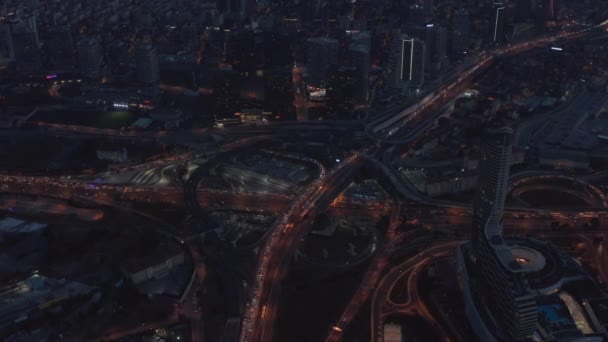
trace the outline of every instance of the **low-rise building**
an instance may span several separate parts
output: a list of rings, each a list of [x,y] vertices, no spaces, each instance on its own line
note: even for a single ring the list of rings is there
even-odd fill
[[[38,317],[46,310],[56,306],[69,299],[84,296],[92,292],[94,288],[78,282],[69,282],[64,279],[58,279],[48,278],[41,275],[35,274],[23,281],[15,283],[0,289],[0,335],[15,329],[20,325]]]
[[[162,256],[155,254],[153,254],[146,258],[137,260],[137,262],[131,263],[126,266],[125,270],[128,276],[135,285],[139,284],[152,279],[159,279],[167,275],[172,270],[178,266],[183,264],[185,259],[184,254],[182,251],[173,254]]]
[[[388,323],[390,324],[385,324],[383,329],[384,329],[383,335],[384,339],[385,342],[402,342],[403,340],[402,332],[402,328],[400,325],[396,324]]]
[[[142,88],[117,87],[101,85],[99,86],[86,86],[82,87],[82,97],[85,103],[107,106],[117,110],[139,109],[144,110],[154,109],[160,102],[160,89],[156,87]]]
[[[467,173],[468,174],[459,175],[445,176],[428,179],[424,187],[425,193],[429,196],[438,196],[463,192],[475,189],[477,185],[478,175]]]
[[[182,123],[189,119],[189,115],[187,115],[182,111],[178,109],[160,108],[152,110],[149,114],[150,118],[155,121],[162,123],[165,129],[172,129],[179,128]]]
[[[539,155],[539,161],[542,166],[549,166],[558,169],[588,169],[590,166],[590,162],[588,154],[584,152],[555,149],[541,149]]]
[[[128,156],[126,147],[119,149],[100,149],[96,151],[97,157],[100,161],[101,160],[118,163],[124,163],[128,161]]]
[[[258,109],[245,109],[240,112],[235,112],[235,116],[239,117],[242,123],[249,124],[257,124],[262,123],[268,121],[268,119],[272,114],[272,112],[265,111]]]

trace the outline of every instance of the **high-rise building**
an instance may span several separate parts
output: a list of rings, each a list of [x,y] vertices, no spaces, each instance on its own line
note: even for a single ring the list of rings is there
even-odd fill
[[[475,202],[475,216],[472,241],[475,247],[484,240],[486,235],[494,236],[502,234],[502,214],[504,210],[504,204],[507,188],[511,154],[511,129],[504,128],[500,130],[493,130],[485,132],[484,140],[481,146],[480,157],[480,172],[478,197]],[[491,226],[486,225],[491,217],[498,224]],[[487,227],[498,229],[488,233]]]
[[[470,16],[468,11],[464,9],[460,9],[455,12],[453,21],[452,42],[452,48],[451,50],[453,54],[457,55],[467,51],[469,49],[471,41],[471,25]]]
[[[239,11],[241,16],[245,18],[252,14],[255,9],[256,4],[256,0],[240,0],[239,7]]]
[[[51,29],[46,46],[47,51],[51,65],[51,69],[55,71],[65,71],[74,69],[75,63],[75,54],[74,43],[69,26],[59,26]]]
[[[12,33],[12,40],[15,57],[16,67],[19,74],[26,75],[35,75],[39,73],[42,67],[41,60],[40,45],[39,45],[37,33],[33,31],[17,31]]]
[[[357,31],[352,33],[351,38],[351,48],[361,48],[367,51],[371,51],[372,41],[371,33],[368,31]]]
[[[544,25],[546,22],[555,20],[557,16],[557,7],[556,0],[537,0],[536,5],[535,12],[535,16],[539,25]]]
[[[145,28],[149,28],[151,27],[153,23],[153,19],[151,10],[148,8],[139,8],[133,11],[133,13],[132,20],[134,25]]]
[[[354,98],[361,103],[366,103],[369,98],[369,84],[370,62],[370,55],[369,51],[362,47],[351,47],[350,52],[351,62],[355,69],[353,77],[354,87]]]
[[[425,59],[425,71],[432,74],[437,72],[440,70],[442,62],[445,60],[447,52],[447,29],[438,25],[430,24],[422,26],[407,26],[404,30],[410,37],[414,37],[423,40],[426,48]]]
[[[402,35],[393,41],[390,64],[391,66],[391,79],[393,87],[402,89],[409,88],[418,88],[424,83],[424,74],[426,55],[426,47],[422,40],[415,38],[411,38],[406,35]]]
[[[295,109],[293,105],[294,99],[294,93],[291,67],[285,67],[265,69],[263,78],[264,86],[264,108],[274,113],[278,116],[287,118],[289,114],[292,115]]]
[[[512,151],[513,131],[509,127],[485,129],[480,151],[478,187],[473,209],[471,241],[461,245],[458,250],[457,264],[459,285],[462,292],[465,314],[479,341],[556,341],[562,339],[561,331],[547,334],[547,327],[556,324],[552,320],[548,320],[546,314],[540,312],[539,306],[548,303],[562,303],[563,311],[569,311],[574,318],[569,338],[588,337],[592,339],[600,335],[606,335],[605,329],[599,323],[594,330],[584,313],[594,315],[591,309],[584,308],[586,293],[592,292],[588,275],[577,262],[550,242],[518,237],[503,237],[503,217],[507,192]],[[568,292],[577,287],[576,281],[584,283],[577,297]],[[588,296],[594,299],[604,295],[596,293]]]
[[[354,94],[355,100],[361,103],[367,103],[369,96],[369,79],[371,59],[371,55],[372,39],[371,32],[367,31],[356,31],[352,33],[350,48],[350,57],[352,65],[356,68],[354,79]]]
[[[129,71],[129,67],[128,63],[129,57],[129,49],[127,44],[121,40],[114,40],[116,41],[110,42],[107,48],[107,66],[109,70],[109,74],[113,76],[113,77],[127,74]]]
[[[355,81],[354,79],[356,68],[351,66],[344,66],[332,65],[329,70],[328,75],[328,82],[327,91],[328,105],[334,115],[348,115],[352,114],[354,107],[354,96]]]
[[[491,19],[489,24],[489,41],[491,45],[495,45],[499,44],[503,41],[504,29],[505,18],[506,8],[504,0],[494,0],[492,7]]]
[[[22,75],[35,75],[41,72],[42,67],[39,35],[38,33],[36,15],[29,15],[21,14],[15,19],[10,22],[10,27],[12,48],[16,64],[17,72]]]
[[[320,85],[326,81],[327,71],[330,65],[338,63],[339,44],[338,40],[324,37],[319,37],[317,38],[310,38],[307,42],[307,68],[310,75],[311,83],[315,85]]]
[[[240,11],[241,5],[241,0],[217,0],[217,7],[218,11],[223,12],[232,12],[237,13]]]
[[[265,68],[270,68],[282,66],[287,66],[293,64],[293,58],[291,54],[290,45],[291,41],[288,35],[271,32],[263,32],[263,62]]]
[[[414,4],[410,6],[409,10],[408,23],[416,25],[424,25],[430,20],[427,16],[427,11],[426,11],[424,6],[419,4]]]
[[[12,40],[10,26],[8,25],[0,25],[0,64],[6,64],[10,62],[14,61],[15,56],[14,55],[13,45]]]
[[[476,272],[481,280],[477,284],[478,301],[493,317],[487,320],[494,322],[497,333],[509,341],[517,341],[530,336],[535,332],[537,316],[536,294],[529,288],[526,273],[532,270],[522,266],[516,259],[513,247],[507,244],[502,237],[503,218],[505,197],[507,193],[513,134],[510,128],[486,130],[481,149],[479,184],[477,196],[474,205],[472,236],[472,253],[476,262]]]
[[[97,78],[101,76],[102,65],[103,59],[101,46],[98,39],[92,37],[80,41],[77,48],[78,52],[78,58],[81,72],[83,76],[92,79]]]
[[[156,50],[151,44],[145,43],[137,48],[136,54],[136,58],[137,78],[139,82],[146,84],[157,84],[160,80],[160,74],[159,69],[158,58]]]
[[[302,75],[303,71],[301,67],[294,63],[292,70],[292,83],[294,91],[294,103],[293,103],[296,113],[297,121],[305,121],[309,120],[309,117],[307,101],[305,86]]]
[[[255,72],[257,64],[257,56],[261,49],[256,49],[256,34],[250,30],[234,30],[225,34],[224,41],[224,50],[225,62],[231,65],[233,69],[239,71],[242,75],[252,74]]]
[[[239,97],[241,84],[241,79],[238,73],[231,71],[226,71],[216,77],[213,95],[215,99],[214,113],[215,119],[219,119],[234,118],[234,113],[241,109],[242,109]]]
[[[424,3],[423,3],[426,15],[428,16],[426,17],[433,17],[434,13],[435,0],[424,0]]]
[[[532,5],[531,0],[517,0],[514,4],[514,18],[515,22],[523,22],[527,20],[531,17],[531,11]]]

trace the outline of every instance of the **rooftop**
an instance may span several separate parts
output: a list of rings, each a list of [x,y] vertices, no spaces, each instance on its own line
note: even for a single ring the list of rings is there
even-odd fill
[[[5,233],[30,233],[43,230],[48,225],[34,222],[28,222],[11,217],[6,217],[0,220],[0,232]]]

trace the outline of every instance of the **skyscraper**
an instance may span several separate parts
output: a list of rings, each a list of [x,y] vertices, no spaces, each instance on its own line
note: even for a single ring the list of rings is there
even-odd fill
[[[353,79],[354,85],[354,98],[358,101],[364,103],[368,101],[369,95],[369,83],[370,61],[370,55],[369,51],[361,47],[350,47],[351,62],[355,68]]]
[[[426,16],[428,17],[426,18],[432,18],[434,14],[434,10],[435,2],[434,0],[424,0],[423,4]]]
[[[505,12],[506,8],[503,0],[494,0],[492,7],[491,19],[489,24],[489,37],[490,35],[489,41],[491,45],[496,45],[501,43],[503,39],[504,31]]]
[[[339,42],[335,39],[323,37],[316,38],[310,38],[307,42],[307,65],[311,80],[314,85],[319,85],[326,81],[327,71],[330,65],[338,63]]]
[[[74,69],[75,60],[74,45],[70,28],[67,26],[59,26],[51,29],[48,42],[46,43],[47,51],[51,64],[52,70],[59,71],[65,71]]]
[[[426,57],[426,48],[424,42],[417,38],[411,38],[406,35],[402,35],[393,42],[390,65],[392,72],[391,78],[392,86],[402,89],[409,88],[418,88],[424,83],[424,73]]]
[[[369,52],[371,49],[372,40],[371,33],[368,31],[356,31],[352,33],[351,40],[351,48],[361,48]]]
[[[487,324],[491,321],[495,326],[496,335],[503,336],[505,340],[512,341],[521,340],[533,334],[536,327],[537,315],[536,294],[530,289],[526,275],[530,270],[520,265],[514,255],[514,248],[505,242],[502,235],[504,205],[508,184],[513,134],[510,128],[486,130],[481,148],[479,186],[474,206],[472,234],[472,253],[475,260],[475,271],[479,278],[476,294],[481,307],[485,308]]]
[[[529,19],[531,15],[531,7],[532,5],[531,0],[516,0],[516,1],[514,5],[514,20],[517,22],[523,22]]]
[[[356,69],[354,77],[354,96],[357,101],[362,102],[367,102],[369,95],[369,78],[371,58],[370,53],[371,52],[372,40],[371,33],[367,31],[354,32],[351,37],[350,54],[351,62]]]
[[[409,11],[408,22],[409,23],[416,25],[425,25],[428,21],[427,12],[424,6],[419,4],[414,4],[409,7]]]
[[[507,128],[492,130],[485,132],[484,140],[481,146],[480,157],[480,172],[478,194],[475,204],[474,224],[472,241],[474,246],[478,247],[481,242],[484,241],[484,236],[488,233],[487,228],[492,228],[497,230],[490,232],[489,236],[494,236],[502,234],[502,214],[504,210],[504,202],[507,189],[511,154],[511,130]],[[491,219],[498,225],[486,226],[487,222]]]
[[[42,67],[40,45],[36,19],[35,15],[27,15],[23,14],[11,21],[10,26],[11,35],[10,40],[11,41],[17,70],[21,75],[35,75],[41,72]]]
[[[438,25],[430,24],[422,26],[407,26],[404,31],[411,37],[417,38],[423,41],[426,49],[425,58],[425,72],[432,73],[438,72],[446,56],[447,44],[447,29]]]
[[[242,0],[217,0],[217,7],[218,11],[223,12],[231,12],[238,13],[240,9],[241,1]]]
[[[97,78],[101,76],[102,58],[102,52],[100,44],[98,38],[89,38],[81,40],[78,44],[78,58],[81,72],[85,77],[93,79]]]
[[[355,88],[355,81],[354,79],[356,68],[351,66],[344,66],[332,65],[328,72],[328,85],[327,90],[328,104],[334,115],[351,115],[353,111],[354,100],[353,96]]]
[[[158,60],[156,49],[152,45],[145,43],[137,47],[136,56],[137,78],[139,82],[146,84],[154,84],[159,82],[160,78]]]
[[[8,25],[0,25],[0,64],[6,64],[14,60],[15,56],[14,55],[13,45],[12,40],[10,26]]]
[[[537,0],[536,4],[535,13],[536,19],[538,24],[542,26],[548,21],[552,21],[556,19],[557,13],[556,0]]]
[[[468,11],[464,9],[456,10],[453,21],[452,44],[452,53],[456,55],[467,51],[470,45],[471,41],[470,37],[471,27],[470,16]]]
[[[294,106],[296,110],[297,121],[305,121],[309,120],[308,108],[306,98],[306,92],[303,80],[302,73],[303,73],[302,68],[295,63],[292,70],[292,84],[294,88]]]

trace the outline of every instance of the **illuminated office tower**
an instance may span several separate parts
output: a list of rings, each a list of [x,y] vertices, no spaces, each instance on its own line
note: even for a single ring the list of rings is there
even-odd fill
[[[415,38],[411,38],[406,35],[402,35],[393,41],[391,57],[391,81],[393,87],[402,89],[409,88],[419,88],[424,82],[424,74],[426,55],[426,47],[422,40]]]
[[[503,39],[504,31],[505,14],[506,8],[503,0],[494,0],[492,7],[491,19],[489,25],[489,41],[491,45],[497,45],[501,43]]]
[[[433,24],[428,24],[423,26],[409,26],[404,29],[408,36],[417,38],[423,41],[426,49],[425,54],[425,72],[432,74],[437,73],[440,69],[442,63],[446,57],[447,49],[447,28]]]

